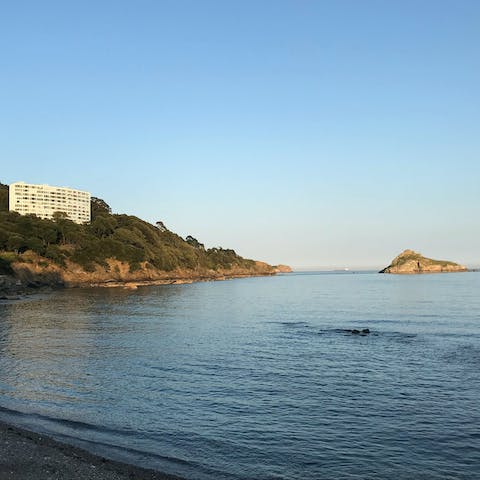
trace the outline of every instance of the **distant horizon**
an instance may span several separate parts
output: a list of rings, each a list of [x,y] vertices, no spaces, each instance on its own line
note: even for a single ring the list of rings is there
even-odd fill
[[[387,261],[384,265],[370,266],[360,266],[360,265],[348,267],[328,266],[329,265],[319,266],[295,266],[289,265],[292,269],[293,272],[328,272],[348,273],[363,272],[378,272],[382,269],[389,265],[390,261]],[[466,267],[470,270],[475,270],[480,268],[480,264],[473,264],[471,265],[467,264]],[[349,270],[345,270],[346,267]]]

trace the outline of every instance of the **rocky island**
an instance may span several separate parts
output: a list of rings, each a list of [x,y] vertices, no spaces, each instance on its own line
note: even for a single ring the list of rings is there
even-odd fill
[[[440,260],[436,260],[425,257],[415,251],[407,249],[392,260],[391,264],[380,271],[379,273],[402,274],[442,273],[451,272],[463,272],[468,271],[466,267],[450,261]]]

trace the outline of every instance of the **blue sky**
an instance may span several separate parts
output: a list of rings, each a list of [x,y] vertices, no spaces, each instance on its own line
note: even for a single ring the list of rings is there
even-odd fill
[[[298,266],[381,266],[406,247],[472,265],[480,263],[480,2],[476,1],[220,1],[30,1],[0,2],[0,182],[24,181],[82,188],[106,200],[116,212],[134,214],[152,222],[160,219],[182,236],[191,234],[209,246],[233,247],[242,256]]]

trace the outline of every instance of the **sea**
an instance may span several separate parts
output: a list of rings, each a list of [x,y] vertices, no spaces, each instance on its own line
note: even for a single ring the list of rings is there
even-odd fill
[[[474,480],[480,478],[480,272],[427,275],[383,275],[372,272],[299,272],[283,275],[189,284],[142,287],[132,291],[120,288],[66,289],[24,300],[0,303],[0,419],[53,437],[107,457],[195,480],[288,479]],[[352,333],[353,329],[371,331],[364,335]]]

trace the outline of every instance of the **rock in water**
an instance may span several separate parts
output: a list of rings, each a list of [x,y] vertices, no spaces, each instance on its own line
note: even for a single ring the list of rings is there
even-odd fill
[[[359,335],[364,336],[369,334],[370,332],[371,331],[367,328],[365,328],[361,330],[355,329],[348,330],[351,334],[355,335]]]
[[[468,271],[466,267],[450,261],[436,260],[424,257],[419,253],[412,250],[405,250],[393,260],[389,266],[381,270],[379,273],[408,274],[433,273],[454,272],[463,272]]]

